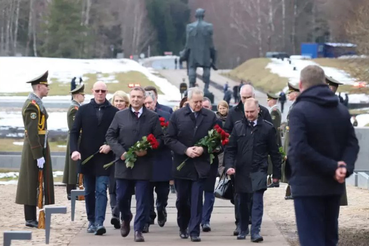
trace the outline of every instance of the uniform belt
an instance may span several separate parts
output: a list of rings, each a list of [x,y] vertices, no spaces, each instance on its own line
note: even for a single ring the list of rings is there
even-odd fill
[[[48,130],[38,130],[38,134],[41,135],[45,135],[47,131]],[[27,130],[25,130],[25,134],[27,134]]]

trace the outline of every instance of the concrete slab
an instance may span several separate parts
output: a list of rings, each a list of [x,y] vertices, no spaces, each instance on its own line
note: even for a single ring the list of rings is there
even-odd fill
[[[211,219],[211,223],[212,231],[207,233],[202,232],[200,236],[202,240],[201,245],[210,245],[214,246],[219,245],[223,246],[228,244],[237,245],[254,245],[250,240],[250,236],[246,236],[246,240],[237,240],[233,233],[235,228],[234,219],[234,212],[233,205],[228,201],[216,199],[214,210]],[[190,239],[179,239],[178,228],[176,221],[175,194],[170,194],[167,211],[168,213],[168,220],[164,227],[160,227],[156,224],[150,226],[150,232],[145,234],[145,245],[151,246],[176,245],[187,245],[191,243]],[[119,229],[115,229],[110,223],[111,214],[109,210],[105,222],[107,233],[103,236],[97,236],[87,233],[87,221],[84,227],[71,242],[68,246],[80,246],[85,245],[96,246],[107,245],[111,246],[130,245],[137,245],[133,239],[133,222],[131,222],[131,231],[127,238],[121,237]],[[283,246],[288,244],[271,219],[267,214],[264,214],[261,233],[264,238],[263,245]],[[132,207],[132,213],[136,209]],[[136,202],[133,198],[131,202]]]

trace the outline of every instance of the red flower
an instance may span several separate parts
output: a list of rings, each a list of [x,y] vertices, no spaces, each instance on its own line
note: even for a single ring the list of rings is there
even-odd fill
[[[217,128],[216,131],[220,134],[221,134],[223,130],[221,128]]]
[[[221,135],[222,140],[225,140],[226,138],[226,133],[223,131],[222,130]]]
[[[229,138],[230,136],[230,134],[228,133],[226,133],[226,137]]]
[[[147,141],[149,142],[152,147],[152,149],[157,149],[159,146],[159,144],[157,140],[153,134],[149,134],[147,137]]]
[[[222,145],[227,145],[229,143],[229,139],[226,139],[222,141]]]
[[[214,127],[215,130],[216,128],[216,130],[220,128],[218,124],[217,123]]]
[[[165,122],[165,118],[163,117],[159,117],[159,121],[161,122]]]
[[[169,122],[166,122],[165,128],[166,127],[170,126],[169,125]]]
[[[164,122],[160,122],[160,125],[163,127],[167,126],[166,125],[166,123]]]

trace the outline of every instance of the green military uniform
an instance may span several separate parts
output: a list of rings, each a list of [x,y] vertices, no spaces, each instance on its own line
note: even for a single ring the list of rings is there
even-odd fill
[[[270,113],[272,121],[272,122],[276,130],[276,140],[278,147],[282,146],[280,130],[282,116],[277,104],[276,104],[270,108]],[[272,175],[273,170],[273,166],[269,158],[268,159],[268,175]],[[268,100],[278,100],[279,97],[275,95],[268,93],[267,94]]]
[[[47,121],[48,115],[45,108],[42,103],[41,99],[34,93],[30,93],[22,108],[22,114],[25,130],[24,142],[23,146],[21,164],[16,195],[16,203],[25,205],[25,213],[26,221],[33,221],[37,224],[36,217],[37,194],[38,184],[38,177],[39,169],[37,165],[37,159],[44,157],[45,161],[43,169],[44,181],[44,185],[45,205],[54,204],[54,187],[52,167],[50,153],[50,149],[47,140]],[[47,81],[48,71],[45,74],[27,83],[31,83],[32,85],[41,84],[48,86]]]
[[[78,161],[73,161],[71,158],[70,147],[69,134],[71,129],[72,129],[75,118],[75,116],[80,106],[80,103],[74,100],[72,100],[71,104],[67,112],[68,133],[67,142],[67,146],[65,160],[65,164],[63,177],[63,181],[67,186],[67,191],[68,199],[70,199],[71,190],[76,188],[76,186],[78,182],[78,165],[79,165]],[[79,94],[84,94],[84,86],[83,84],[75,88],[72,87],[71,93],[72,95]]]
[[[331,91],[332,90],[335,94],[337,90],[339,86],[340,85],[344,84],[336,80],[332,77],[330,76],[326,76],[326,82],[330,87]],[[346,184],[344,187],[344,192],[341,198],[340,203],[341,206],[347,206],[348,204],[347,194],[346,189]],[[337,100],[339,100],[338,97]]]

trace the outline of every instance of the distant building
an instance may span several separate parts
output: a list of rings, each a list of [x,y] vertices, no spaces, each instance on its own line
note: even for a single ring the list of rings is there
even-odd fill
[[[308,56],[312,58],[325,57],[330,58],[334,58],[346,55],[356,55],[356,45],[351,43],[301,43],[301,55],[304,56]]]

